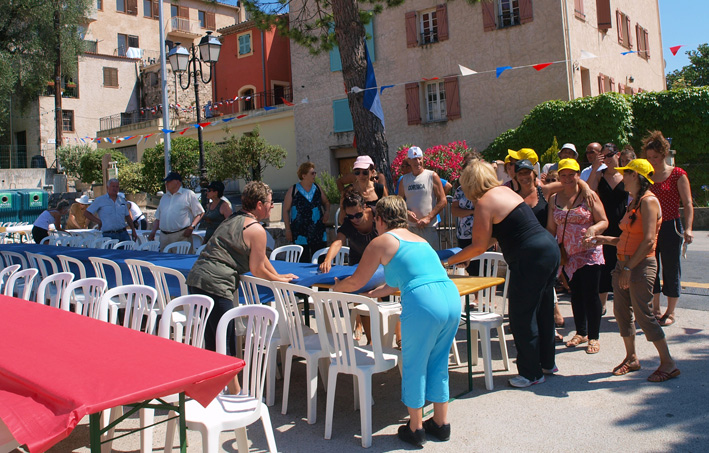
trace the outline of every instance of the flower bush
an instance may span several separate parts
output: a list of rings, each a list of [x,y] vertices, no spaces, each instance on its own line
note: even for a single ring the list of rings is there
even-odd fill
[[[463,156],[468,151],[468,147],[465,141],[450,142],[446,145],[439,145],[426,149],[423,154],[423,164],[425,168],[435,171],[442,179],[452,182],[458,179],[462,170]],[[403,162],[407,157],[407,151],[411,145],[402,145],[398,150],[395,158],[391,166],[394,179],[397,180],[402,175],[401,170],[401,166]]]

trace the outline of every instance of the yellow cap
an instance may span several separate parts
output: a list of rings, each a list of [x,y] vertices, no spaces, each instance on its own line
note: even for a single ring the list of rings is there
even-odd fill
[[[654,169],[650,163],[645,159],[635,159],[631,161],[624,167],[615,167],[616,170],[623,174],[625,170],[630,170],[635,172],[643,176],[652,184],[654,184],[650,176],[654,174]]]
[[[536,165],[539,160],[537,154],[533,149],[529,148],[523,148],[518,151],[508,149],[508,155],[512,158],[519,160],[528,160],[533,164],[531,165]]]
[[[562,159],[558,164],[558,171],[559,173],[563,170],[569,169],[578,172],[580,171],[580,167],[578,163],[575,159],[569,158],[565,159]]]

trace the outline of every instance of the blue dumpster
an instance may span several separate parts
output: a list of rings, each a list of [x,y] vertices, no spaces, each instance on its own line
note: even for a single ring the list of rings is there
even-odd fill
[[[13,191],[9,191],[5,192],[0,192],[0,223],[11,222],[19,222],[20,201],[20,197],[18,193]]]

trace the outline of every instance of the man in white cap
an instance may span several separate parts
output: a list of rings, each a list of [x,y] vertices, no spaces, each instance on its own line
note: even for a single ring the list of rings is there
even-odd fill
[[[407,174],[399,181],[398,194],[405,199],[407,204],[409,224],[411,231],[427,240],[432,247],[437,250],[441,247],[436,227],[438,223],[437,216],[446,205],[446,198],[440,177],[434,171],[423,169],[423,152],[418,146],[411,146],[407,152],[407,161],[411,168],[411,172]]]
[[[183,187],[181,174],[171,171],[164,180],[166,190],[161,199],[155,214],[155,219],[152,230],[147,239],[152,241],[160,228],[160,250],[163,251],[166,246],[172,243],[182,241],[191,241],[192,234],[205,212],[194,192]]]
[[[575,146],[573,143],[565,143],[562,147],[557,154],[560,161],[561,160],[569,158],[578,160],[579,156]],[[542,169],[541,179],[544,180],[547,173],[554,170],[558,170],[558,163],[546,163]]]

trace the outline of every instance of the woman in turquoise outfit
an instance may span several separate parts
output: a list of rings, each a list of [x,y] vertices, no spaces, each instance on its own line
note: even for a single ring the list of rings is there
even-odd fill
[[[403,367],[402,374],[402,400],[407,407],[411,421],[399,428],[398,434],[401,439],[416,446],[422,446],[426,441],[426,433],[444,441],[450,438],[450,426],[447,417],[449,395],[448,364],[449,353],[460,320],[461,308],[460,297],[456,287],[449,278],[436,253],[426,241],[409,231],[407,227],[407,209],[405,201],[396,195],[381,198],[376,206],[375,225],[379,234],[367,247],[355,273],[349,278],[335,282],[334,291],[353,292],[364,286],[372,276],[380,264],[384,266],[386,284],[365,294],[370,297],[381,297],[392,294],[399,288],[401,295],[402,310],[401,319]],[[424,422],[422,410],[426,400],[434,402],[434,416]]]

